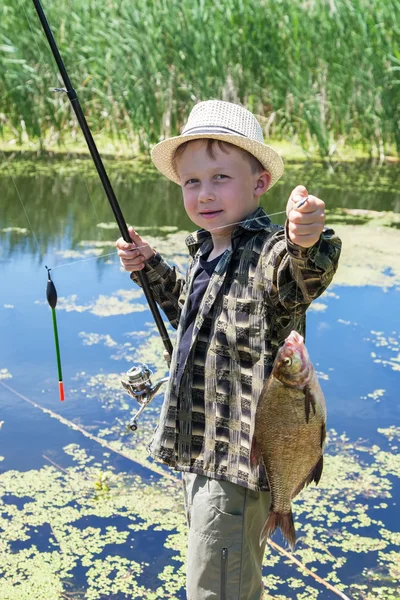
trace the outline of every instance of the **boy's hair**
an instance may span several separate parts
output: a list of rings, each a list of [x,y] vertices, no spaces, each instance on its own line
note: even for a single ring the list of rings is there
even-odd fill
[[[241,152],[250,165],[252,174],[255,174],[266,170],[257,158],[245,150],[233,144],[221,140],[210,138],[205,138],[201,140],[207,143],[206,153],[211,157],[209,158],[216,159],[215,150],[216,144],[222,152],[229,154],[229,148],[234,148]],[[173,158],[173,165],[176,171],[176,160],[183,154],[190,143],[197,140],[189,140],[176,148]]]

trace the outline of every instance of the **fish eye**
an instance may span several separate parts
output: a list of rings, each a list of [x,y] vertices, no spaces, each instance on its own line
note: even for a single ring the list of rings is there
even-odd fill
[[[292,363],[292,359],[289,357],[285,357],[284,359],[283,357],[282,364],[286,366],[290,366]]]

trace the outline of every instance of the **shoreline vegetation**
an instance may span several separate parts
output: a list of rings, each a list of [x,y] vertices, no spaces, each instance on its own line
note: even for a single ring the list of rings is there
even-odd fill
[[[178,134],[192,105],[200,100],[218,98],[242,103],[257,115],[263,127],[267,143],[292,147],[299,159],[318,157],[326,162],[342,160],[353,151],[382,161],[389,155],[395,161],[400,152],[400,4],[395,0],[279,0],[226,0],[216,3],[212,0],[138,0],[134,5],[128,0],[101,2],[71,0],[66,4],[48,0],[44,7],[66,66],[94,135],[99,137],[119,155],[147,154],[152,145],[165,137]],[[9,147],[11,135],[19,146],[58,152],[64,145],[81,148],[80,132],[66,95],[53,92],[52,88],[63,85],[32,5],[27,5],[22,13],[20,4],[4,0],[0,13],[0,96],[2,100],[0,119],[1,148]]]
[[[67,134],[61,143],[60,139],[55,145],[51,141],[27,140],[21,142],[8,132],[0,140],[0,176],[10,174],[49,174],[61,171],[64,175],[78,173],[98,177],[82,132],[78,131],[75,140]],[[333,173],[340,169],[346,168],[367,169],[372,168],[377,172],[383,169],[387,172],[394,171],[400,164],[400,155],[393,154],[382,157],[372,156],[360,147],[345,147],[328,161],[322,158],[317,151],[306,151],[296,144],[282,140],[268,140],[269,144],[282,156],[285,164],[285,170],[310,167]],[[127,142],[110,139],[102,134],[92,135],[107,171],[130,173],[138,180],[159,178],[161,177],[152,162],[148,151],[135,151]],[[374,181],[375,186],[380,182]]]
[[[4,159],[15,160],[23,159],[28,160],[61,160],[67,158],[90,158],[90,153],[82,133],[79,128],[73,136],[66,132],[61,138],[53,135],[49,132],[41,139],[36,139],[25,136],[21,139],[15,136],[11,130],[4,130],[0,140],[0,150]],[[388,152],[381,156],[369,152],[360,145],[351,146],[347,145],[337,148],[333,156],[328,160],[319,154],[318,148],[312,147],[304,148],[294,141],[275,138],[266,140],[282,157],[285,161],[299,164],[310,161],[323,164],[350,163],[359,160],[368,160],[371,164],[400,163],[400,156],[393,147],[388,148]],[[139,150],[136,144],[130,144],[125,140],[112,138],[101,133],[97,134],[92,132],[94,140],[102,158],[123,161],[150,161],[150,147],[146,150]]]

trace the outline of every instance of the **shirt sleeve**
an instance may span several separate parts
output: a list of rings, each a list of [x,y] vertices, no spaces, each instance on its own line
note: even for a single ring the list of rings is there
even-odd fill
[[[143,270],[147,277],[152,292],[156,301],[165,314],[172,326],[176,329],[178,325],[182,307],[185,299],[184,293],[185,283],[185,277],[178,271],[176,267],[171,267],[162,257],[157,251],[154,256],[147,262]],[[130,278],[141,287],[138,272],[131,272]]]
[[[266,254],[264,251],[264,274],[267,293],[273,305],[279,305],[291,313],[304,314],[310,303],[321,295],[329,285],[337,269],[341,248],[341,240],[332,229],[325,228],[317,243],[309,248],[304,248],[295,244],[290,240],[287,223],[285,227],[276,232],[266,244]]]

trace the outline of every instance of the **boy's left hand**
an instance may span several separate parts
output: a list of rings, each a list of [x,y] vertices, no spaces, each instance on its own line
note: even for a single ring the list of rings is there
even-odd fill
[[[303,186],[297,186],[292,192],[287,205],[286,211],[288,219],[288,229],[290,240],[295,244],[304,248],[308,248],[314,245],[318,240],[324,228],[325,220],[325,203],[320,199],[314,196],[308,194],[307,189]],[[308,196],[308,198],[304,205],[296,210],[296,205]]]

